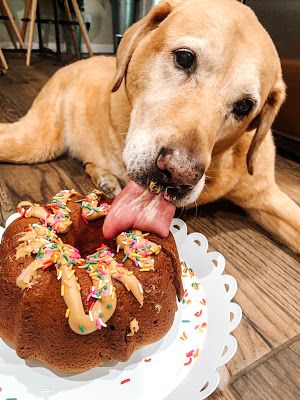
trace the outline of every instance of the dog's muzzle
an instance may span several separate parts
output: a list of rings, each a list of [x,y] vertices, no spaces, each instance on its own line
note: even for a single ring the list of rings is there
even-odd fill
[[[156,187],[161,191],[165,191],[166,195],[177,200],[182,198],[192,191],[195,186],[200,180],[204,174],[205,168],[194,160],[191,154],[184,149],[176,149],[161,147],[153,168],[153,172],[150,177],[151,181],[155,183]]]

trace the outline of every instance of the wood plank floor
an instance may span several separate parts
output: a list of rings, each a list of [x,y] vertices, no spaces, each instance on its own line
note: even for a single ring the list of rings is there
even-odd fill
[[[213,400],[251,399],[287,400],[300,398],[299,368],[300,364],[300,303],[299,299],[300,277],[299,258],[258,226],[240,209],[223,200],[200,208],[179,214],[187,223],[190,231],[200,231],[209,239],[210,250],[220,251],[226,257],[226,272],[234,276],[238,283],[238,291],[235,300],[243,308],[243,320],[234,333],[239,345],[236,355],[221,372],[229,382],[211,396]],[[27,166],[20,165],[0,164],[0,226],[14,210],[18,202],[25,199],[44,202],[62,188],[74,188],[82,192],[92,189],[93,185],[80,163],[67,155],[57,160],[42,164]],[[11,69],[5,76],[0,77],[0,121],[14,121],[25,114],[41,87],[58,68],[54,63],[54,58],[41,59],[34,54],[31,68],[25,67],[24,56],[9,53],[7,56]],[[300,205],[300,167],[298,162],[277,155],[276,172],[277,179],[281,187]]]

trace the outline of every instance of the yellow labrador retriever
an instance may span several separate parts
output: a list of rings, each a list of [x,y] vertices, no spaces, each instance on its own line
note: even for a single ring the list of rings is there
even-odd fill
[[[285,86],[282,80],[280,62],[272,40],[260,24],[251,9],[234,0],[171,0],[159,4],[143,19],[128,29],[119,47],[116,60],[111,57],[97,57],[77,62],[58,71],[45,86],[26,115],[14,124],[0,124],[0,162],[33,163],[50,160],[67,151],[85,163],[87,172],[97,186],[114,195],[121,191],[121,186],[130,179],[147,187],[150,182],[165,192],[177,206],[202,204],[224,197],[244,208],[256,221],[295,251],[300,252],[300,208],[278,188],[274,179],[274,147],[270,127],[285,96]]]

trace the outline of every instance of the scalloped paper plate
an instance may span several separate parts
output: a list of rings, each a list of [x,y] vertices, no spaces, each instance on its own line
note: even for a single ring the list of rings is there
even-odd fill
[[[57,374],[35,361],[25,361],[17,356],[14,350],[0,339],[0,399],[14,398],[25,400],[47,399],[52,400],[75,400],[85,398],[102,398],[115,399],[121,396],[122,400],[132,399],[147,400],[183,400],[201,400],[207,398],[216,388],[219,382],[217,368],[228,362],[233,356],[237,348],[236,339],[230,334],[239,324],[242,314],[240,307],[231,301],[236,292],[237,284],[234,278],[228,275],[222,275],[225,265],[224,257],[218,252],[207,252],[208,246],[207,239],[200,233],[187,234],[187,227],[181,219],[173,219],[170,229],[174,235],[182,262],[182,278],[185,291],[184,300],[179,304],[173,325],[168,334],[160,341],[136,351],[127,363],[110,363],[80,374]],[[6,222],[6,227],[20,215],[12,214]],[[0,240],[5,229],[0,227]]]

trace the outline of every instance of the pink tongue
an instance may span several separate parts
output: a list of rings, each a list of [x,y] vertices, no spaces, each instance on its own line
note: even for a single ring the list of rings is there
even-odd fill
[[[131,229],[138,229],[144,231],[155,233],[162,237],[168,236],[170,223],[175,213],[175,206],[171,203],[165,200],[162,195],[151,193],[145,187],[141,186],[131,180],[119,195],[115,199],[109,212],[105,219],[103,230],[105,238],[110,239],[122,232]]]

